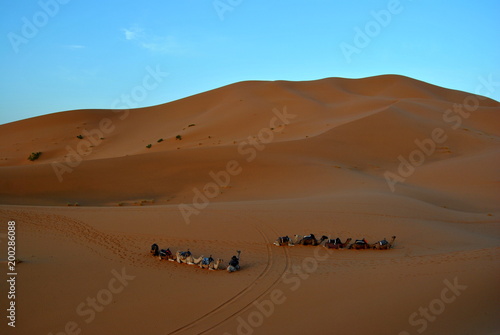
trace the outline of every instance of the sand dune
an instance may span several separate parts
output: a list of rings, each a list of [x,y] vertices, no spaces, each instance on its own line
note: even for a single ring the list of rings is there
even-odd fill
[[[499,329],[497,291],[499,240],[500,103],[490,99],[439,87],[402,76],[389,75],[360,79],[330,78],[306,82],[241,82],[159,106],[130,110],[79,110],[46,115],[0,126],[0,215],[3,223],[11,219],[17,222],[19,270],[18,328],[24,332],[58,333],[72,319],[86,334],[124,333],[215,334],[326,333],[410,334],[491,334]],[[269,243],[279,235],[309,234],[361,238],[373,241],[397,235],[395,249],[388,251],[334,251],[316,247],[277,248]],[[212,272],[150,258],[147,250],[154,241],[174,251],[190,248],[195,255],[216,255],[227,262],[236,249],[242,250],[242,271],[236,273]],[[135,278],[89,322],[76,311],[80,303],[107,286],[114,273],[124,268]],[[441,293],[454,280],[467,287],[444,302]],[[423,306],[435,312],[428,318],[420,314]],[[33,152],[43,152],[35,162],[26,158]],[[259,309],[269,300],[273,311]],[[45,308],[34,308],[43,301]]]

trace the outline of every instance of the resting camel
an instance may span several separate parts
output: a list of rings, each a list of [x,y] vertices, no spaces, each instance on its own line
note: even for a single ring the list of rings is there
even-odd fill
[[[287,236],[281,236],[283,237],[278,237],[276,241],[273,243],[277,246],[282,246],[286,245],[290,246],[294,246],[294,243],[293,243],[291,238]]]
[[[165,259],[171,261],[175,261],[176,259],[175,257],[169,249],[169,248],[165,249],[161,249],[158,256],[159,260],[161,260]]]
[[[189,250],[187,251],[177,251],[176,254],[176,259],[178,263],[185,263],[189,265],[194,265],[198,264],[202,261],[203,257],[203,256],[198,257],[200,258],[195,258],[193,257],[191,252]]]
[[[240,258],[241,251],[239,249],[237,252],[237,256],[232,256],[232,257],[227,268],[227,271],[231,273],[232,272],[238,271],[240,268],[239,262]]]
[[[203,258],[203,260],[199,263],[199,267],[204,269],[208,268],[210,270],[217,270],[222,263],[223,260],[219,258],[215,261],[211,256],[207,258]]]
[[[391,240],[389,243],[384,237],[384,240],[379,241],[371,245],[371,246],[373,249],[382,250],[387,250],[391,248],[395,240],[396,236],[392,236]]]
[[[158,256],[159,254],[159,246],[155,243],[154,244],[153,243],[151,247],[150,254],[153,256]]]
[[[353,249],[357,250],[362,249],[369,249],[371,246],[366,240],[364,237],[362,240],[357,240],[352,244],[349,247],[349,249]]]
[[[346,248],[349,244],[351,242],[352,238],[348,238],[343,244],[340,239],[340,238],[337,237],[336,239],[331,239],[327,240],[324,246],[325,247],[329,249],[342,249]]]
[[[328,240],[328,237],[324,235],[321,237],[319,241],[318,241],[314,235],[315,234],[309,234],[311,235],[303,236],[299,235],[295,235],[295,239],[294,244],[303,245],[309,245],[316,246],[321,244],[324,240]]]

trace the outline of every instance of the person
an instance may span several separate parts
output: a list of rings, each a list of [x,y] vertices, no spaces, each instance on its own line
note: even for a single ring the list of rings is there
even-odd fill
[[[239,269],[239,261],[238,257],[234,255],[233,257],[232,255],[231,261],[230,259],[229,265],[233,266],[234,268]]]

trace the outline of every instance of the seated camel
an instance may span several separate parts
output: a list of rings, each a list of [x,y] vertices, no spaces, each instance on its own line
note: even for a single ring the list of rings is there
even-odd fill
[[[154,244],[153,243],[151,247],[150,254],[153,256],[158,256],[159,254],[159,246],[155,243]]]
[[[203,260],[199,263],[199,267],[205,269],[205,268],[211,270],[217,270],[222,263],[223,260],[219,258],[215,261],[210,255],[210,257],[206,257],[202,259]]]
[[[389,241],[387,241],[384,237],[384,239],[373,244],[370,246],[374,249],[381,250],[387,250],[391,248],[394,243],[396,236],[392,236],[390,243]]]
[[[170,251],[168,247],[167,249],[161,249],[159,253],[159,260],[161,260],[165,259],[169,261],[175,261],[176,259],[176,258],[171,251]]]
[[[189,250],[187,251],[177,251],[176,254],[176,259],[178,263],[185,263],[189,265],[195,265],[200,263],[203,258],[203,256],[198,257],[200,258],[195,258],[193,257],[191,252]]]
[[[351,242],[352,238],[348,238],[343,244],[340,239],[340,238],[337,237],[336,239],[331,239],[327,240],[323,247],[325,247],[329,249],[342,249],[346,248],[349,244]]]
[[[276,241],[273,244],[277,246],[283,246],[287,245],[290,246],[294,246],[294,243],[293,243],[291,238],[287,236],[281,236],[283,237],[278,237]]]
[[[353,249],[357,250],[362,249],[368,249],[372,246],[365,240],[367,239],[364,238],[360,240],[357,240],[349,246],[349,249]]]
[[[321,240],[317,240],[313,233],[309,235],[305,236],[297,235],[295,235],[295,239],[294,244],[303,245],[310,245],[315,246],[320,245],[323,241],[328,240],[328,237],[324,235],[319,239]]]

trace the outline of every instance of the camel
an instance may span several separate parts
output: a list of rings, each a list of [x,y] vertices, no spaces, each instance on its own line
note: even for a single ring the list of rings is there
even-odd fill
[[[165,249],[161,249],[158,257],[160,261],[164,259],[168,260],[169,261],[175,261],[176,259],[175,257],[169,249],[169,248]]]
[[[357,240],[349,246],[349,249],[353,249],[357,250],[362,249],[369,249],[371,246],[366,240],[364,237],[362,240]]]
[[[178,263],[185,263],[189,265],[194,265],[198,264],[202,261],[203,257],[203,256],[198,257],[200,258],[195,258],[193,257],[191,252],[189,250],[187,251],[177,251],[176,254],[176,259]]]
[[[207,258],[203,258],[203,260],[199,263],[199,267],[204,269],[207,268],[210,270],[217,270],[222,263],[223,260],[219,258],[215,261],[211,256]]]
[[[384,240],[379,241],[371,245],[371,246],[373,249],[382,250],[387,250],[391,248],[395,240],[396,236],[392,236],[391,240],[389,243],[384,237]]]
[[[294,246],[294,244],[291,238],[287,236],[281,236],[283,237],[278,237],[276,241],[273,244],[277,246],[282,246],[286,245],[290,246]]]
[[[212,262],[214,262],[214,258],[213,260],[212,255],[211,255],[208,257],[203,258],[201,262],[199,263],[199,267],[204,269],[209,267]]]
[[[240,267],[239,263],[241,251],[239,249],[237,252],[237,256],[233,256],[231,259],[227,268],[227,270],[229,273],[237,271],[241,268]]]
[[[352,238],[348,238],[343,244],[340,239],[340,238],[337,237],[336,239],[331,239],[327,240],[323,247],[325,247],[329,249],[342,249],[346,248],[349,244],[351,242]]]
[[[153,243],[151,247],[150,254],[153,256],[158,256],[159,254],[159,246],[155,243],[154,244]]]
[[[328,240],[328,237],[324,235],[321,237],[319,241],[318,241],[314,235],[315,234],[309,234],[311,235],[303,236],[299,235],[295,235],[295,239],[294,244],[303,245],[311,245],[315,246],[320,245],[323,241]]]

